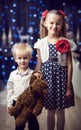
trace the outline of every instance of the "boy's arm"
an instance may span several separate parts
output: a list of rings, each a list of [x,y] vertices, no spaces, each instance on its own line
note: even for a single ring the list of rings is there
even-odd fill
[[[13,96],[14,92],[13,83],[11,75],[10,76],[7,83],[7,108],[10,107],[12,107],[13,101]]]

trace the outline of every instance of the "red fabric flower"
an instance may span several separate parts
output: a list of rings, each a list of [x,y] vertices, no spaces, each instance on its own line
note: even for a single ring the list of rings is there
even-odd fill
[[[69,51],[70,49],[70,45],[69,41],[65,39],[60,39],[62,40],[58,40],[56,44],[56,48],[58,52],[63,53],[65,53]]]
[[[45,10],[42,14],[42,18],[46,18],[48,11],[49,10]]]

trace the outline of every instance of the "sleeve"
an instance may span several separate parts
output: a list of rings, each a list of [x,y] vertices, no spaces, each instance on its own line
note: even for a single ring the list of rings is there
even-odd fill
[[[40,49],[40,38],[34,45],[34,49]]]
[[[77,46],[76,43],[70,40],[71,50],[72,52],[76,50],[77,50]]]
[[[13,97],[14,93],[13,82],[12,74],[11,73],[7,83],[7,107],[11,107],[13,103]]]

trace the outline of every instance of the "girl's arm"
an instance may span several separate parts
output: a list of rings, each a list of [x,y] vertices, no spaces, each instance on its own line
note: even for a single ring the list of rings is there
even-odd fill
[[[40,70],[41,68],[41,58],[40,51],[41,50],[37,49],[37,61],[36,70]]]
[[[66,97],[69,98],[71,97],[71,93],[72,81],[72,76],[73,70],[72,59],[72,55],[70,51],[68,54],[67,52],[67,61],[68,71],[67,82],[67,86]]]

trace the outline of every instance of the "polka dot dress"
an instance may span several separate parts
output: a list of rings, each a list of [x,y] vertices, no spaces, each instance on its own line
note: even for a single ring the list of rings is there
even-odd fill
[[[49,44],[49,60],[42,64],[42,71],[44,79],[47,81],[48,86],[47,91],[48,89],[48,94],[44,99],[44,104],[46,109],[52,110],[57,109],[57,110],[67,108],[71,106],[74,106],[74,97],[73,88],[72,91],[72,98],[68,100],[66,100],[66,96],[65,96],[67,84],[67,67],[65,66],[60,66],[58,62],[58,57],[57,59],[58,55],[56,49],[56,44]]]

